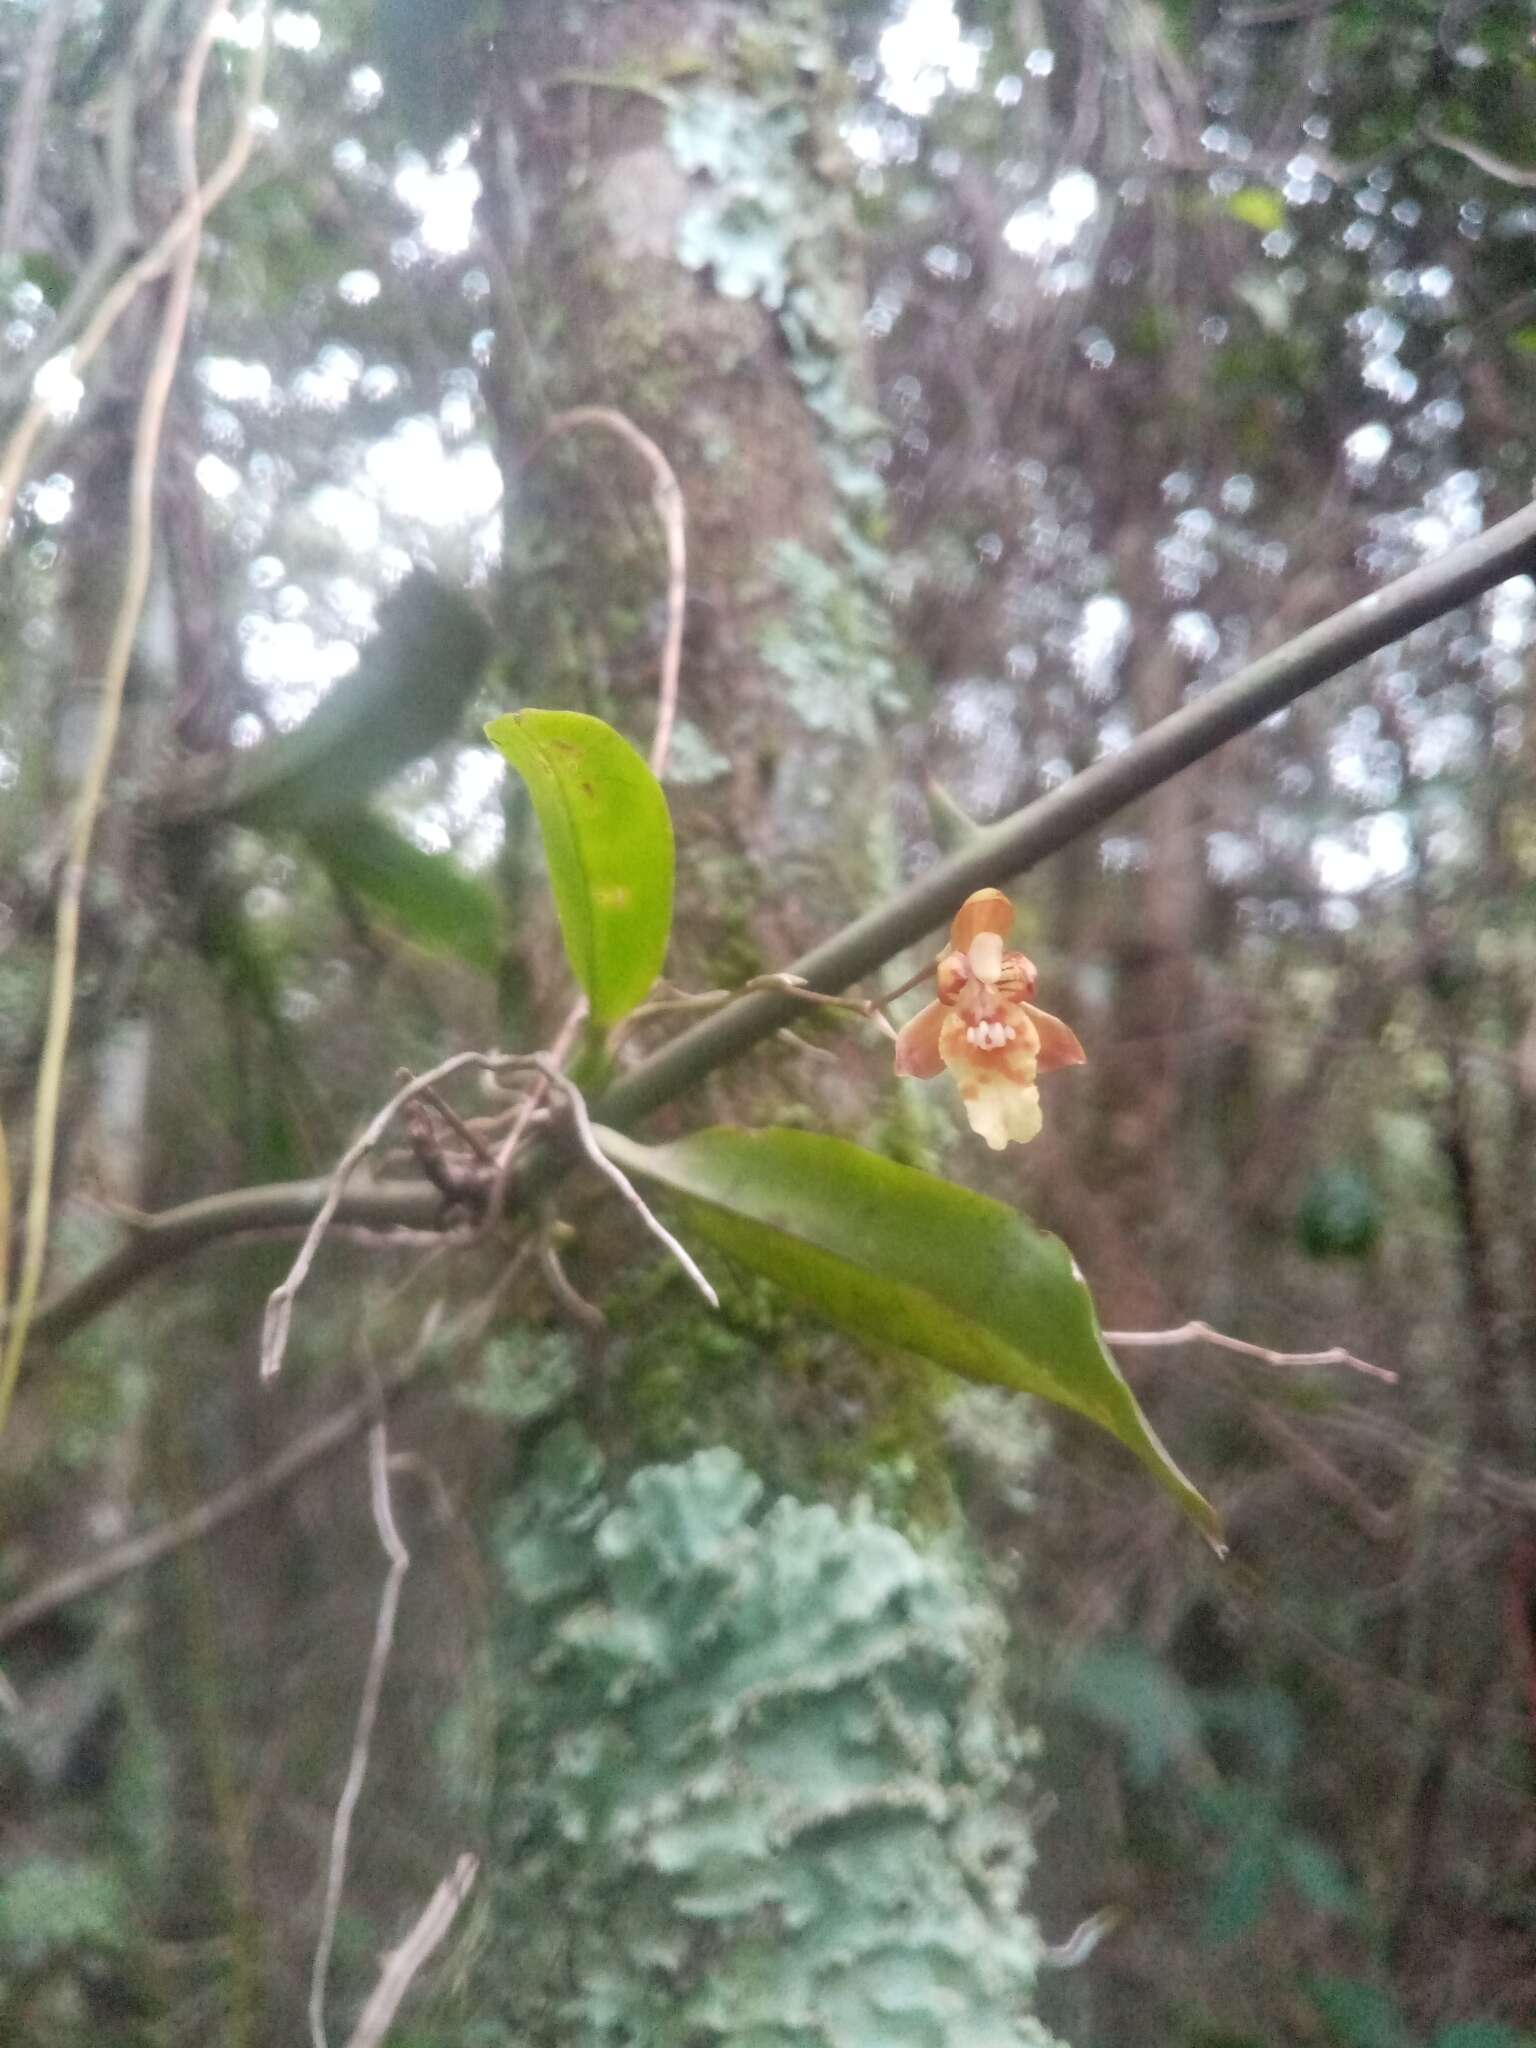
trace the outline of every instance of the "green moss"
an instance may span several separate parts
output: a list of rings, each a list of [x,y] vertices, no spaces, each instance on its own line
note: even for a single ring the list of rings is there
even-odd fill
[[[783,1488],[846,1502],[872,1491],[892,1516],[928,1527],[952,1520],[954,1502],[942,1415],[951,1385],[946,1375],[901,1354],[867,1352],[810,1318],[802,1317],[768,1284],[718,1258],[710,1263],[722,1302],[718,1315],[702,1307],[668,1265],[649,1266],[604,1305],[621,1342],[618,1365],[603,1396],[602,1436],[626,1465],[728,1443]]]

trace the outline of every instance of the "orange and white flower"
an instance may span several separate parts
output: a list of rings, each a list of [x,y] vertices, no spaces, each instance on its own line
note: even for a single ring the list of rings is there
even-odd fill
[[[1035,967],[1024,953],[1004,949],[1013,921],[1012,902],[997,889],[986,889],[969,896],[951,925],[950,946],[936,964],[937,998],[899,1031],[895,1054],[896,1073],[910,1078],[932,1078],[947,1068],[955,1078],[973,1131],[998,1151],[1010,1141],[1025,1143],[1038,1134],[1042,1120],[1036,1081],[1038,1073],[1085,1062],[1086,1055],[1070,1027],[1028,1002],[1038,985]]]

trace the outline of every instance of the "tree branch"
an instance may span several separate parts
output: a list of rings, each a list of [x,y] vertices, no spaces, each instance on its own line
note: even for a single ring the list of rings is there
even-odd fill
[[[787,970],[820,994],[839,994],[942,926],[972,890],[1009,881],[1106,821],[1130,803],[1374,652],[1520,573],[1536,570],[1536,506],[1531,506],[1444,556],[1352,604],[1155,725],[1132,745],[982,832],[900,893],[809,952]],[[315,1219],[332,1184],[326,1178],[225,1193],[146,1220],[129,1243],[38,1311],[35,1335],[56,1340],[79,1327],[146,1277],[204,1244],[253,1229],[303,1229]],[[802,994],[759,992],[745,997],[690,1029],[646,1059],[590,1106],[593,1120],[624,1129],[687,1091],[700,1079],[783,1027],[805,1001]],[[387,1182],[347,1192],[334,1212],[337,1223],[430,1228],[438,1219],[442,1198],[427,1184]],[[508,1199],[515,1203],[549,1182],[554,1164],[542,1154],[526,1164]]]
[[[1516,165],[1471,141],[1432,125],[1426,125],[1421,132],[1427,141],[1461,156],[1493,179],[1519,189],[1536,189],[1536,168]]]
[[[1432,563],[1373,592],[1241,670],[1236,676],[1159,722],[1122,752],[1097,762],[1067,783],[985,830],[900,893],[789,966],[812,989],[835,994],[883,966],[908,946],[943,926],[971,891],[1018,876],[1219,747],[1376,651],[1517,574],[1536,570],[1536,509],[1533,505]],[[778,1029],[795,1015],[796,1002],[786,995],[757,994],[696,1025],[641,1064],[592,1105],[594,1120],[623,1128],[676,1097],[705,1075]]]
[[[368,1427],[415,1376],[415,1359],[382,1383],[378,1390],[339,1408],[302,1433],[271,1458],[182,1515],[156,1525],[48,1579],[0,1609],[0,1645],[42,1618],[128,1575],[151,1566],[184,1545],[200,1541],[227,1522],[245,1514],[294,1481],[311,1466],[326,1459]]]
[[[1196,1318],[1174,1328],[1155,1331],[1103,1331],[1103,1337],[1110,1346],[1168,1348],[1201,1343],[1258,1360],[1275,1367],[1306,1368],[1341,1366],[1394,1385],[1398,1379],[1397,1372],[1373,1364],[1337,1346],[1315,1351],[1284,1352],[1233,1337]]]
[[[242,1189],[205,1198],[135,1221],[127,1242],[38,1311],[32,1324],[33,1343],[63,1339],[111,1305],[143,1280],[206,1245],[257,1232],[304,1232],[313,1222],[329,1192],[329,1176]],[[399,1180],[349,1189],[336,1207],[335,1221],[381,1231],[394,1226],[429,1230],[439,1221],[443,1198],[429,1183]]]

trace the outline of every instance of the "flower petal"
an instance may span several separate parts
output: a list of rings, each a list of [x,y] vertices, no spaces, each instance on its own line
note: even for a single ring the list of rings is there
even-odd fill
[[[1006,938],[1014,922],[1014,911],[1010,900],[997,889],[987,888],[973,893],[959,909],[951,927],[951,944],[958,949],[968,953],[975,937],[984,932],[993,932],[1000,938]]]
[[[1022,1001],[1017,1006],[1028,1018],[1039,1037],[1038,1067],[1041,1072],[1073,1065],[1086,1063],[1086,1055],[1074,1032],[1058,1018]]]
[[[902,1027],[898,1033],[895,1050],[895,1071],[900,1076],[926,1079],[936,1077],[944,1068],[939,1043],[946,1012],[943,1005],[936,1001],[929,1004]]]

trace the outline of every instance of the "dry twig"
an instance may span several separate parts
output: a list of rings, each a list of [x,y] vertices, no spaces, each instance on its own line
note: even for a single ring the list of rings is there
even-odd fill
[[[531,1073],[564,1095],[577,1141],[587,1160],[616,1190],[653,1236],[667,1249],[712,1307],[718,1307],[718,1296],[685,1247],[663,1226],[625,1175],[598,1147],[582,1093],[560,1068],[557,1049],[548,1054],[510,1055],[472,1051],[455,1054],[422,1076],[409,1080],[387,1101],[343,1155],[329,1179],[326,1192],[287,1277],[269,1296],[264,1317],[260,1351],[261,1379],[272,1379],[281,1368],[290,1330],[293,1304],[344,1196],[347,1184],[362,1159],[378,1145],[396,1114],[448,1076],[471,1066],[493,1074]],[[511,1148],[526,1124],[521,1119],[504,1145],[488,1182],[490,1216],[499,1214],[504,1168],[511,1168]]]
[[[388,1955],[380,1979],[365,2005],[348,2040],[347,2048],[375,2048],[383,2039],[410,1984],[448,1932],[459,1909],[478,1876],[479,1859],[467,1851],[459,1857],[452,1872],[441,1882],[405,1940]]]
[[[351,1823],[367,1772],[372,1736],[393,1641],[401,1588],[411,1560],[394,1521],[388,1474],[388,1439],[384,1423],[376,1421],[369,1433],[368,1446],[371,1508],[377,1533],[390,1565],[381,1597],[358,1711],[348,1769],[333,1819],[320,1929],[312,1968],[308,2013],[313,2048],[328,2048],[324,2017],[327,1977],[345,1878]]]
[[[202,1540],[227,1522],[245,1514],[343,1446],[378,1416],[381,1407],[401,1392],[414,1374],[410,1366],[383,1383],[378,1393],[348,1403],[303,1432],[270,1459],[176,1518],[163,1522],[55,1575],[0,1609],[0,1644],[40,1619],[132,1573],[150,1567],[184,1545]]]
[[[1397,1384],[1397,1372],[1371,1364],[1338,1346],[1315,1352],[1283,1352],[1234,1338],[1197,1319],[1168,1330],[1130,1332],[1104,1331],[1104,1340],[1112,1346],[1169,1348],[1189,1343],[1204,1343],[1281,1368],[1308,1368],[1342,1366],[1390,1384]]]
[[[582,406],[569,409],[551,419],[529,451],[529,460],[558,435],[587,427],[597,427],[618,435],[641,454],[653,474],[653,503],[663,529],[668,569],[665,630],[661,657],[656,722],[649,759],[653,774],[663,777],[669,756],[679,694],[686,600],[686,539],[684,498],[676,475],[662,449],[618,409],[606,406]]]
[[[407,1103],[435,1088],[437,1083],[467,1067],[493,1068],[504,1063],[499,1056],[470,1051],[453,1055],[425,1074],[408,1081],[381,1108],[342,1157],[329,1178],[326,1195],[309,1227],[295,1262],[284,1282],[269,1296],[264,1317],[260,1357],[260,1376],[264,1381],[275,1376],[281,1369],[290,1327],[293,1301],[309,1272],[319,1246],[331,1224],[353,1173],[364,1157],[378,1145],[394,1118]]]
[[[11,143],[6,155],[3,204],[0,208],[0,265],[21,251],[41,147],[45,117],[59,46],[71,12],[70,0],[47,0],[32,25],[30,48],[11,110]]]
[[[1426,125],[1421,132],[1427,141],[1459,155],[1489,176],[1500,182],[1518,189],[1536,189],[1536,167],[1516,165],[1469,140],[1432,125]]]
[[[267,1461],[184,1514],[142,1532],[52,1577],[0,1610],[0,1644],[41,1618],[138,1570],[148,1568],[178,1548],[201,1539],[270,1498],[358,1434],[414,1382],[418,1368],[437,1335],[435,1319],[430,1316],[408,1361],[392,1372],[381,1376],[373,1392],[327,1415]],[[472,1349],[489,1327],[535,1248],[532,1238],[520,1246],[487,1295],[451,1326],[441,1342],[465,1350]],[[442,1240],[425,1233],[399,1233],[411,1242],[426,1237],[434,1250],[442,1249]],[[397,1237],[368,1234],[371,1243],[394,1244]]]

